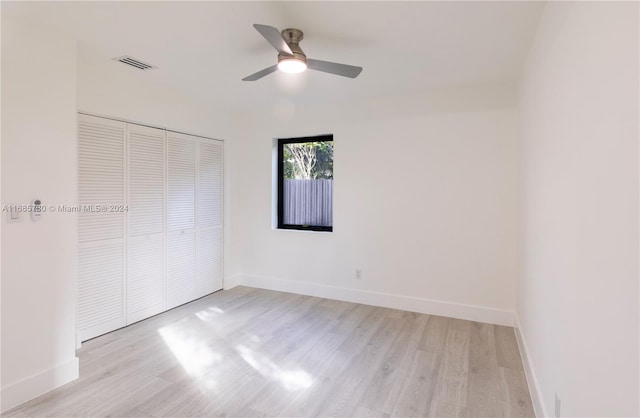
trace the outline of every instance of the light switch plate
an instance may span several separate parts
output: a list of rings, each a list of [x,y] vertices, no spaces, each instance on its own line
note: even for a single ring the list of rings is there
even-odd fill
[[[9,209],[6,213],[7,224],[8,223],[16,223],[21,221],[21,213],[18,211]]]

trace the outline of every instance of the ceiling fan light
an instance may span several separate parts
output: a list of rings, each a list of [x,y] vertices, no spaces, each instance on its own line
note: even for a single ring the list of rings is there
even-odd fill
[[[303,61],[299,59],[295,58],[287,58],[285,59],[281,59],[278,63],[278,69],[286,73],[301,73],[307,69],[307,64]]]

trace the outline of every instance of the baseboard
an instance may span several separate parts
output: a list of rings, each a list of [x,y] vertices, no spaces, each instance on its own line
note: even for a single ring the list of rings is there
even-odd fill
[[[79,359],[74,357],[74,358],[37,373],[0,389],[0,397],[1,401],[0,410],[1,414],[19,405],[46,393],[63,385],[79,377]]]
[[[237,275],[229,277],[225,277],[223,281],[223,288],[224,290],[228,290],[242,284],[242,280],[241,276]]]
[[[517,315],[515,315],[515,334],[523,365],[531,399],[536,417],[549,417],[543,401],[542,393],[532,364],[528,353],[526,341],[522,333],[519,319]]]
[[[350,288],[325,285],[314,283],[273,278],[252,275],[234,276],[232,283],[236,286],[240,285],[312,296],[357,303],[449,317],[499,325],[514,326],[514,313],[509,311],[479,306],[454,303],[394,294],[390,294]]]

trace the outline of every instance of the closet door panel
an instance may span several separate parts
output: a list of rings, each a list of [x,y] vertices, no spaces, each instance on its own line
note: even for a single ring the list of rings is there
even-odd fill
[[[208,228],[221,227],[223,222],[223,147],[221,142],[212,140],[200,140],[198,152],[198,228]]]
[[[89,339],[124,326],[124,256],[122,243],[115,241],[98,242],[83,245],[80,250],[79,258],[78,323],[81,341]]]
[[[222,142],[213,140],[199,139],[198,144],[198,187],[197,191],[198,201],[197,213],[198,229],[198,292],[200,296],[222,289],[222,255],[223,237],[222,233],[223,215],[223,147]]]
[[[195,228],[196,204],[196,141],[192,136],[168,132],[167,137],[167,220],[167,231],[186,230]]]
[[[150,317],[165,310],[164,263],[164,234],[152,234],[129,238],[127,245],[127,320],[128,324]]]
[[[167,244],[167,310],[197,298],[196,287],[196,239],[194,230],[188,230],[169,233]]]
[[[198,278],[197,287],[199,297],[216,291],[222,289],[222,228],[216,228],[203,231],[198,231]]]
[[[167,281],[167,309],[171,308],[197,298],[196,283],[196,191],[197,187],[196,168],[197,143],[194,137],[187,135],[171,132],[167,132]]]
[[[165,134],[163,130],[129,124],[128,130],[128,236],[137,236],[164,232],[165,147]]]
[[[79,124],[78,131],[79,141],[78,145],[79,153],[79,204],[86,209],[79,212],[79,228],[80,242],[85,242],[105,239],[124,238],[124,212],[104,210],[106,205],[106,210],[111,205],[119,206],[125,204],[125,186],[124,182],[125,170],[125,123],[83,115],[79,115]]]
[[[125,260],[125,215],[124,211],[108,210],[125,204],[125,123],[83,115],[78,116],[79,182],[79,237],[78,278],[78,327],[80,340],[83,341],[113,330],[125,325],[125,308],[124,304],[125,280],[124,274]]]
[[[128,161],[128,194],[127,289],[127,323],[132,323],[162,312],[165,307],[164,239],[165,220],[165,130],[129,124],[127,137]]]

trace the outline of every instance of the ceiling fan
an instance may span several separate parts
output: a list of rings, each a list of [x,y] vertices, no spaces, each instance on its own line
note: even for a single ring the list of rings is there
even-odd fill
[[[308,68],[314,70],[333,74],[351,78],[355,78],[362,72],[362,67],[353,66],[349,65],[307,58],[305,54],[300,47],[299,43],[303,38],[303,31],[291,28],[285,29],[281,32],[277,29],[271,26],[255,24],[253,26],[278,52],[278,64],[271,66],[246,77],[241,80],[246,81],[255,81],[278,70],[289,73],[298,73],[304,71]]]

